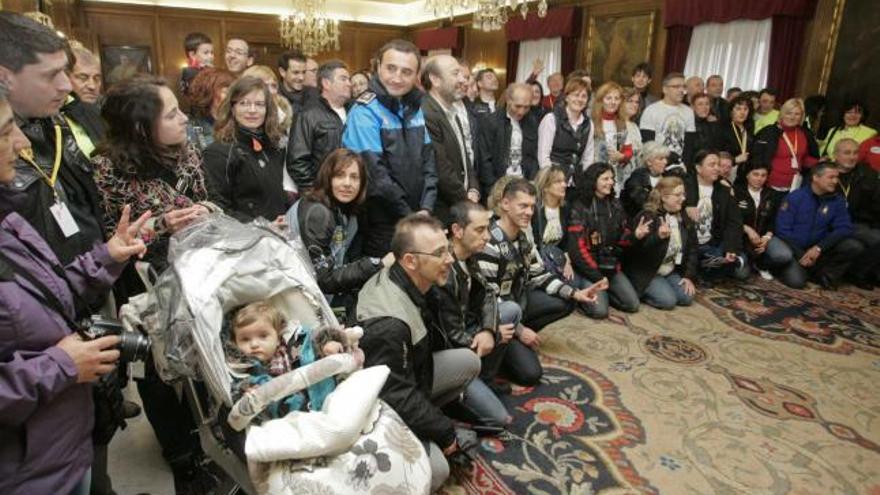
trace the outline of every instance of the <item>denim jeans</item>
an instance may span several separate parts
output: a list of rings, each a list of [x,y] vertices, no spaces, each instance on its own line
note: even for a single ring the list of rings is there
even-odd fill
[[[491,388],[490,388],[481,379],[476,378],[469,384],[464,393],[463,405],[475,416],[480,424],[492,426],[504,426],[508,424],[511,416],[504,404]]]
[[[629,313],[637,312],[639,307],[639,298],[633,286],[624,273],[619,272],[609,278],[609,286],[607,290],[599,293],[595,303],[577,303],[578,308],[588,317],[596,319],[602,319],[607,318],[609,311],[609,304],[619,310]],[[576,273],[572,285],[579,289],[588,287],[594,283]]]
[[[730,276],[737,280],[746,280],[749,276],[751,271],[745,257],[742,253],[736,253],[742,259],[729,263],[720,263],[716,265],[711,262],[718,261],[718,258],[723,258],[726,254],[720,245],[713,245],[708,243],[699,246],[700,271],[701,275],[711,278],[722,276]]]
[[[670,310],[677,306],[690,306],[693,301],[693,296],[686,295],[681,284],[682,278],[677,272],[673,272],[665,276],[656,275],[649,284],[644,293],[642,299],[646,304],[659,309]]]

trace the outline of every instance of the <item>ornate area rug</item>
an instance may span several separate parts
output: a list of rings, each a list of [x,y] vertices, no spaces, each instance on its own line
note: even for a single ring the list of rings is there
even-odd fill
[[[611,319],[599,322],[575,314],[542,331],[545,374],[541,386],[517,389],[505,400],[516,420],[506,438],[484,438],[481,458],[471,472],[456,472],[444,488],[447,494],[693,494],[880,495],[880,290],[869,293],[848,287],[833,293],[813,287],[805,291],[793,291],[775,282],[753,281],[746,285],[721,284],[701,291],[694,306],[667,312],[644,307],[634,316],[613,312]]]

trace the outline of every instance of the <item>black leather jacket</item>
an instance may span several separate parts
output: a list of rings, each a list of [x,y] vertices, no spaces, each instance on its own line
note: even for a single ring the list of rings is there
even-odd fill
[[[464,262],[465,266],[459,261],[455,261],[445,284],[430,292],[437,305],[439,323],[445,338],[444,348],[466,348],[470,346],[476,333],[485,330],[491,331],[497,340],[498,314],[497,294],[491,289],[480,271],[475,259],[472,257]],[[468,290],[468,279],[470,279],[470,290]]]
[[[206,184],[209,200],[223,209],[225,213],[243,222],[249,222],[259,216],[273,222],[279,215],[285,214],[287,198],[283,188],[283,171],[285,152],[264,139],[261,140],[261,151],[255,151],[251,135],[239,130],[235,142],[227,143],[216,141],[206,148],[203,156]]]
[[[381,259],[366,257],[357,257],[351,248],[346,252],[346,264],[337,266],[331,253],[331,246],[337,227],[344,220],[344,214],[339,211],[335,212],[321,203],[307,199],[302,199],[297,210],[297,215],[301,237],[316,271],[317,283],[324,294],[337,294],[359,290],[368,279],[382,268]]]
[[[288,172],[299,189],[312,188],[321,164],[328,154],[341,146],[344,123],[325,98],[319,97],[317,101],[308,105],[303,112],[299,114],[293,127],[290,142],[287,149],[287,164]]]
[[[493,114],[485,115],[479,122],[479,131],[480,161],[477,165],[482,197],[488,197],[492,187],[498,179],[504,176],[508,167],[510,158],[510,142],[512,130],[512,125],[505,109],[501,108]],[[522,156],[521,167],[525,178],[532,180],[538,171],[537,148],[537,142],[538,122],[530,115],[526,115],[520,122],[522,133]]]
[[[43,173],[39,173],[31,164],[21,158],[15,161],[16,175],[12,182],[4,187],[24,195],[24,203],[18,213],[22,215],[47,242],[63,265],[69,263],[78,255],[90,251],[95,242],[103,242],[103,211],[100,204],[100,196],[94,181],[92,165],[80,150],[67,123],[59,114],[54,117],[18,121],[19,126],[32,145],[33,159]],[[50,210],[57,198],[43,176],[51,177],[56,155],[55,139],[56,125],[61,135],[62,148],[60,164],[55,185],[59,198],[65,203],[79,230],[70,236],[65,236]]]

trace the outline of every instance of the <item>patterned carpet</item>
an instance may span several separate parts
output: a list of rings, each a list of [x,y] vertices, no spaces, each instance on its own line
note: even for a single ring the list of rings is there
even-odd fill
[[[833,293],[813,287],[805,291],[790,290],[777,283],[755,280],[745,286],[723,284],[701,291],[696,305],[667,313],[645,307],[635,315],[614,314],[604,323],[574,315],[544,330],[542,350],[546,373],[542,384],[533,389],[517,389],[505,400],[517,419],[507,439],[484,438],[482,457],[471,473],[457,472],[444,488],[446,494],[695,494],[880,495],[880,290],[869,293],[849,287]]]

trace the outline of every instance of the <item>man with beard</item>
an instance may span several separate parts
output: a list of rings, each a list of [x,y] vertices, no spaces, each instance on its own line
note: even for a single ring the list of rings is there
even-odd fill
[[[479,184],[475,171],[476,133],[476,120],[469,117],[467,110],[462,102],[463,94],[461,90],[466,83],[466,79],[460,65],[453,56],[446,55],[438,55],[428,59],[422,72],[422,85],[428,92],[422,103],[426,127],[434,144],[435,160],[438,176],[437,200],[434,215],[443,222],[447,222],[449,209],[453,204],[466,199],[477,203],[480,199]]]

